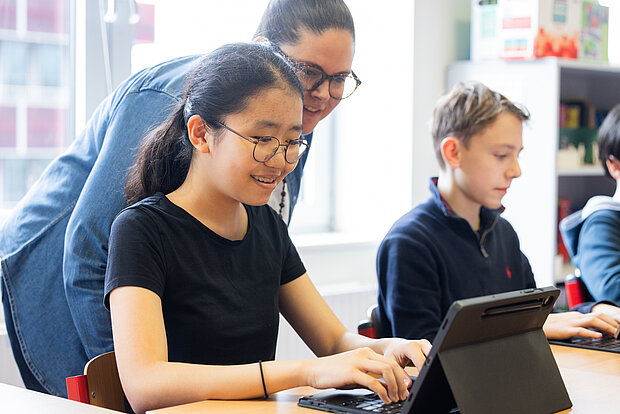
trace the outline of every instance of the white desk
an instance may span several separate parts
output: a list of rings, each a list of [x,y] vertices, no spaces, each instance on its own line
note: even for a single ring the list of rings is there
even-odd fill
[[[0,413],[5,414],[27,414],[31,413],[42,414],[118,414],[118,412],[74,401],[29,390],[0,382]]]

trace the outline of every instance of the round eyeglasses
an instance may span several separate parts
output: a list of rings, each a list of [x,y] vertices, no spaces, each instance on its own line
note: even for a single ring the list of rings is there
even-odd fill
[[[307,91],[315,91],[326,79],[329,83],[329,94],[332,99],[342,100],[352,95],[362,82],[352,70],[350,73],[343,73],[331,75],[327,75],[322,68],[317,65],[306,63],[296,63],[295,68],[302,87]]]
[[[258,162],[264,163],[273,158],[277,153],[280,147],[284,147],[284,156],[286,163],[293,164],[302,157],[308,148],[308,144],[306,140],[302,138],[288,141],[286,144],[281,144],[278,138],[271,136],[259,136],[247,137],[237,132],[221,122],[216,121],[214,122],[243,139],[254,144],[253,153],[253,158]]]

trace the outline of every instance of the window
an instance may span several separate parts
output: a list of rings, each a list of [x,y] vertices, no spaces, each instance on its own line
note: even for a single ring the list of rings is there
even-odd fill
[[[15,205],[51,160],[64,149],[71,139],[73,132],[70,122],[72,111],[71,97],[72,85],[69,78],[70,56],[70,0],[0,0],[0,209],[9,209]]]

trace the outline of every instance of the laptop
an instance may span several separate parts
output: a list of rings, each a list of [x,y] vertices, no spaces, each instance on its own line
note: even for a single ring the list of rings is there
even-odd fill
[[[572,405],[542,327],[560,291],[553,287],[522,290],[455,301],[451,306],[436,336],[433,347],[412,386],[408,399],[401,403],[384,405],[375,393],[364,389],[350,390],[332,390],[299,398],[298,406],[338,413],[395,412],[404,414],[417,413],[461,413],[465,414],[510,413],[550,413],[568,409]]]

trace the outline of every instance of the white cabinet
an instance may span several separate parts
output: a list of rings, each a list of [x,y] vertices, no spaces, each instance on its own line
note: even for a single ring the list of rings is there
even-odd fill
[[[596,194],[611,194],[614,184],[604,176],[598,166],[560,171],[556,168],[556,157],[559,144],[559,117],[561,100],[578,98],[589,100],[595,107],[608,110],[620,101],[620,68],[603,65],[587,64],[554,58],[525,61],[508,61],[456,62],[449,67],[447,73],[447,91],[458,81],[476,80],[503,94],[513,101],[525,105],[531,114],[531,120],[524,126],[523,141],[524,149],[520,157],[522,176],[514,181],[504,200],[505,210],[503,216],[511,222],[519,236],[522,250],[530,260],[538,286],[551,285],[563,272],[556,263],[558,230],[557,229],[558,199],[562,197],[572,198],[574,209],[581,208],[590,196]]]

